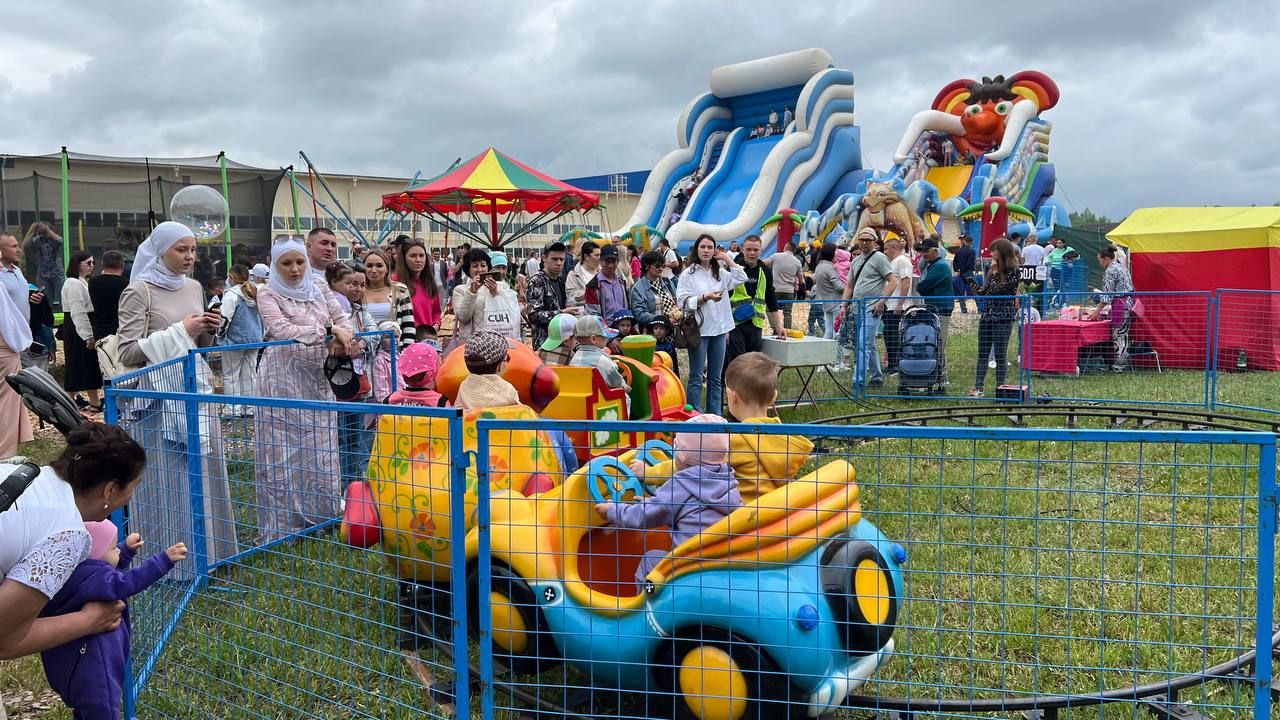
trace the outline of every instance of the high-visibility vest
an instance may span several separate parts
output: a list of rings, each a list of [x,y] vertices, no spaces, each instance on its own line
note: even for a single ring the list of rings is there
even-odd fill
[[[740,285],[733,290],[730,297],[731,309],[733,310],[735,319],[737,318],[737,308],[750,302],[754,307],[754,313],[751,320],[757,328],[763,329],[766,324],[766,281],[764,276],[765,268],[757,265],[758,271],[756,289],[754,299],[748,295],[746,289],[746,283]]]

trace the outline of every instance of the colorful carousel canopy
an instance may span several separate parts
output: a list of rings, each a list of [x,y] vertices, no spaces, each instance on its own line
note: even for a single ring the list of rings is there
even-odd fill
[[[494,149],[490,148],[444,174],[402,191],[383,196],[382,208],[404,214],[415,213],[433,217],[459,232],[496,247],[506,244],[568,213],[589,211],[599,205],[599,197],[550,177]],[[478,221],[480,215],[489,215],[491,235],[487,238],[477,235],[450,216],[470,216]],[[529,215],[528,221],[518,225],[513,219],[519,213]],[[506,216],[500,229],[498,216]]]

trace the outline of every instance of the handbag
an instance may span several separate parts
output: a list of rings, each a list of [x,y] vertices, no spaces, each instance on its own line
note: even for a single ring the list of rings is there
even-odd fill
[[[96,349],[101,375],[106,380],[110,380],[125,373],[141,368],[145,363],[134,365],[125,364],[121,359],[120,338],[117,332],[97,340]],[[147,294],[147,310],[144,317],[149,318],[152,302],[152,297],[150,286],[144,282]]]
[[[659,284],[653,285],[658,313],[665,316],[670,320],[674,321],[681,316],[678,304],[672,293],[668,291],[665,279],[660,279]]]
[[[483,329],[517,340],[521,339],[521,312],[517,296],[513,291],[505,291],[496,296],[489,295],[483,299]]]
[[[673,331],[672,342],[677,349],[689,349],[698,347],[701,341],[700,328],[702,314],[700,310],[695,313],[686,312],[682,318],[677,322]]]

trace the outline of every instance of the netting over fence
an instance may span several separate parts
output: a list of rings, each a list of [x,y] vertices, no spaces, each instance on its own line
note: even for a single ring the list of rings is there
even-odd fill
[[[77,174],[77,163],[73,158],[69,172],[67,237],[62,239],[72,250],[84,249],[99,257],[106,250],[120,250],[129,260],[155,224],[168,219],[168,207],[174,194],[191,183],[192,167],[175,176],[170,167],[157,160],[149,177],[143,163],[121,164],[113,168],[118,175],[136,175],[134,180],[102,181],[85,179]],[[255,177],[245,178],[243,166],[227,187],[233,262],[259,263],[269,256],[272,208],[283,172],[263,171]],[[59,236],[64,233],[60,177],[34,172],[17,175],[10,169],[3,178],[4,216],[0,224],[24,239],[36,222],[48,222]],[[212,245],[202,247],[201,258],[209,266],[198,268],[201,281],[213,276],[215,264],[222,275],[226,275],[224,236]],[[31,278],[65,273],[65,265],[60,253],[52,269],[37,267],[39,253],[26,252],[24,273]],[[210,178],[205,182],[221,192],[221,185],[210,172],[216,171],[216,162],[209,166],[205,164],[192,166]]]
[[[1104,698],[1129,716],[1144,708],[1199,712],[1212,718],[1269,717],[1275,569],[1275,439],[1271,434],[1167,431],[618,423],[546,421],[519,407],[471,411],[247,398],[253,417],[230,416],[222,397],[182,392],[191,359],[147,370],[108,391],[121,420],[147,447],[150,469],[129,512],[129,527],[148,536],[148,552],[186,532],[195,557],[134,603],[133,707],[139,717],[626,717],[804,717],[827,711],[862,717],[858,708],[968,717],[1036,709],[1102,716]],[[360,434],[371,435],[363,486],[344,498],[343,455],[363,453]],[[592,459],[589,441],[619,440],[638,451]]]

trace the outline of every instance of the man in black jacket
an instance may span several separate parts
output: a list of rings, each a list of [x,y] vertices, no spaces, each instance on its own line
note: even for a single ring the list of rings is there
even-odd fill
[[[578,307],[566,307],[567,302],[564,270],[566,247],[562,242],[556,241],[547,245],[543,251],[542,269],[529,280],[526,296],[526,314],[531,330],[533,348],[538,349],[547,338],[549,323],[554,316],[562,312],[578,315],[582,309]]]

